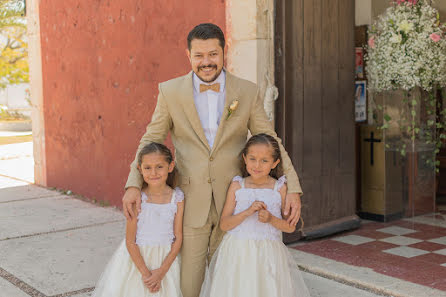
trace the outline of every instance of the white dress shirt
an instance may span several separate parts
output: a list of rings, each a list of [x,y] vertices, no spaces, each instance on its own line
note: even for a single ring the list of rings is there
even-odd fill
[[[216,80],[211,83],[204,83],[194,72],[193,76],[194,92],[194,102],[207,140],[210,148],[212,148],[224,109],[225,99],[225,72],[223,69],[222,71]],[[200,84],[205,84],[210,85],[216,83],[220,83],[220,92],[215,92],[210,90],[200,93]]]

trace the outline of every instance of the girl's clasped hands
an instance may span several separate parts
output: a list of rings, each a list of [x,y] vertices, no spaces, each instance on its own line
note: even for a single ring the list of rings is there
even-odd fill
[[[155,293],[159,291],[161,287],[161,282],[164,277],[166,273],[167,272],[164,272],[160,269],[153,269],[150,274],[147,274],[142,276],[142,280],[151,293]]]
[[[267,207],[265,203],[261,201],[256,201],[252,203],[249,209],[249,214],[251,215],[255,213],[256,212],[258,212],[258,220],[263,223],[269,223],[271,220],[271,214],[267,209]]]

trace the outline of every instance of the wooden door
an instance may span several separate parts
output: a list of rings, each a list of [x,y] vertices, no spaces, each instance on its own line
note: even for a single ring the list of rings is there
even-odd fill
[[[275,123],[278,134],[282,138],[300,177],[304,193],[302,214],[305,222],[305,233],[311,237],[317,237],[358,226],[359,221],[355,214],[356,206],[355,195],[356,181],[355,170],[354,97],[354,0],[276,0],[275,49],[276,84],[279,89],[279,97],[277,101]],[[285,237],[285,241],[296,240],[296,236]]]

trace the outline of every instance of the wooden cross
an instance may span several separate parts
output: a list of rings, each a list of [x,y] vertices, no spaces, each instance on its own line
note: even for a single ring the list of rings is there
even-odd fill
[[[366,142],[370,142],[370,165],[373,166],[374,164],[374,144],[375,142],[378,143],[382,141],[379,139],[375,139],[374,136],[374,132],[370,132],[370,138],[367,138],[363,140]]]

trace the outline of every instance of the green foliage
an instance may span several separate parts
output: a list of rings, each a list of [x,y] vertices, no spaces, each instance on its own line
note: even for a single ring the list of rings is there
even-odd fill
[[[17,27],[21,27],[26,29],[26,20],[24,16],[25,14],[25,0],[0,0],[0,33],[3,28]]]
[[[24,16],[25,10],[24,1],[22,0],[0,0],[0,89],[5,87],[9,84],[25,83],[29,81],[28,48],[28,44],[26,40],[26,19]]]
[[[428,144],[434,146],[433,155],[426,160],[427,164],[438,169],[439,163],[435,156],[439,153],[441,147],[446,144],[446,109],[442,103],[443,98],[446,98],[446,90],[442,89],[442,96],[437,92],[438,86],[424,95],[418,96],[412,94],[417,92],[409,91],[405,92],[405,97],[402,101],[407,107],[407,113],[402,112],[401,117],[397,123],[402,133],[402,138],[401,147],[396,149],[405,157],[407,147],[405,139],[414,142],[418,142]],[[383,123],[380,129],[388,129],[391,124],[394,120],[387,114],[383,114]],[[423,106],[425,112],[428,116],[422,116],[417,113],[416,106]],[[416,118],[420,116],[419,121]]]

